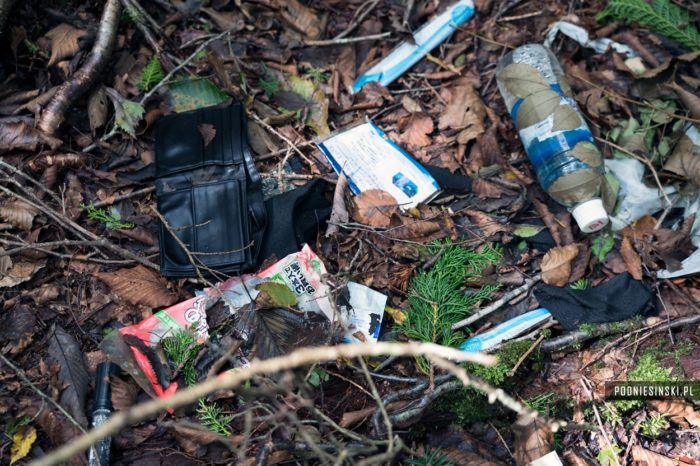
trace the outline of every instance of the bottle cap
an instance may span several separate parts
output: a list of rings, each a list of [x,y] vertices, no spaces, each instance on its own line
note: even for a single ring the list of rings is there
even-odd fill
[[[580,229],[585,233],[591,233],[599,230],[609,223],[608,215],[603,205],[602,200],[598,198],[594,198],[580,204],[573,209],[572,214]]]

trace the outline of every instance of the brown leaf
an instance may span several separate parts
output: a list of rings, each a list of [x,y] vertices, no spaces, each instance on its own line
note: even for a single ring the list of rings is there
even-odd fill
[[[221,12],[217,11],[212,8],[200,8],[200,10],[209,16],[220,31],[228,30],[232,33],[242,31],[245,27],[244,17],[236,12]]]
[[[700,187],[700,145],[696,145],[686,133],[682,135],[675,147],[671,155],[666,161],[663,167],[666,170],[686,178],[696,185]]]
[[[489,460],[491,459],[486,459],[473,452],[465,451],[453,447],[439,449],[449,461],[449,463],[455,466],[504,466],[505,463]]]
[[[16,150],[22,150],[33,151],[38,147],[45,144],[54,149],[58,148],[63,142],[59,139],[45,135],[24,121],[5,121],[0,124],[0,153],[5,151]]]
[[[13,287],[30,279],[37,271],[45,266],[45,262],[39,263],[21,261],[13,264],[11,268],[7,271],[5,275],[0,275],[0,288],[7,287]]]
[[[466,79],[458,79],[451,88],[451,99],[439,119],[438,128],[442,130],[449,128],[458,129],[462,130],[457,137],[457,141],[461,144],[466,144],[485,132],[483,121],[486,115],[486,111],[481,98],[471,82]]]
[[[216,136],[216,128],[213,124],[201,123],[198,126],[198,130],[204,142],[204,147],[207,147]]]
[[[695,410],[693,405],[683,400],[669,399],[671,400],[648,400],[646,405],[648,405],[661,414],[667,414],[670,421],[686,429],[691,425],[694,427],[700,427],[700,414]]]
[[[512,429],[515,435],[513,456],[516,461],[517,466],[525,466],[534,461],[546,455],[552,451],[553,433],[547,422],[540,418],[531,418],[526,416],[522,416],[513,424]]]
[[[190,454],[194,454],[198,448],[219,441],[226,442],[227,438],[216,433],[210,430],[199,427],[194,424],[182,422],[171,424],[170,430],[180,445]]]
[[[404,109],[410,113],[419,113],[423,111],[421,106],[418,102],[411,98],[407,95],[404,95],[400,101]]]
[[[276,0],[275,2],[280,9],[279,12],[284,20],[286,21],[299,32],[311,39],[318,39],[324,31],[327,19],[326,15],[321,16],[314,10],[301,4],[298,0]]]
[[[428,135],[433,131],[434,127],[432,119],[429,114],[421,113],[415,113],[408,118],[402,126],[402,133],[400,137],[400,141],[406,144],[418,147],[423,147],[431,144],[432,140]]]
[[[88,103],[88,116],[91,130],[93,135],[95,134],[95,130],[101,127],[106,123],[108,111],[107,97],[104,86],[101,86],[91,94]]]
[[[642,267],[641,258],[634,249],[628,236],[624,236],[620,249],[620,253],[624,261],[628,271],[636,280],[642,280]]]
[[[31,308],[27,305],[17,305],[8,312],[4,313],[0,319],[0,343],[4,348],[9,342],[9,353],[16,354],[20,352],[32,342],[37,326],[37,318]]]
[[[112,375],[110,376],[111,398],[112,403],[115,411],[121,411],[126,410],[135,404],[137,398],[140,392],[140,388],[130,379],[128,380]]]
[[[546,253],[541,263],[542,278],[545,283],[555,286],[563,286],[568,283],[571,272],[573,259],[578,255],[578,247],[575,243],[563,247],[558,246],[551,249]]]
[[[153,308],[160,308],[169,306],[177,301],[177,294],[172,292],[166,288],[165,281],[154,271],[142,265],[135,266],[137,267],[120,269],[113,272],[101,272],[96,274],[96,277],[106,283],[111,289],[116,294],[128,302],[135,305],[144,305]]]
[[[588,466],[588,463],[576,452],[572,450],[566,450],[563,455],[563,459],[571,466]]]
[[[62,23],[57,26],[44,35],[49,40],[51,48],[51,56],[47,66],[51,66],[65,58],[71,57],[80,50],[78,39],[86,35],[86,31],[80,30],[66,23]]]
[[[341,173],[336,184],[334,192],[332,209],[325,235],[327,237],[336,234],[339,228],[337,224],[347,223],[349,220],[349,214],[345,202],[345,193],[348,183],[347,178],[344,173]]]
[[[697,93],[690,92],[681,86],[674,82],[672,82],[666,86],[670,88],[677,93],[681,101],[686,107],[694,118],[700,119],[700,97],[698,97]]]
[[[373,189],[362,192],[354,198],[355,207],[354,218],[359,222],[374,227],[385,227],[389,226],[392,215],[398,211],[398,205],[396,199],[390,194],[382,190],[377,189]]]
[[[465,212],[480,228],[486,237],[489,237],[500,232],[507,231],[507,227],[499,222],[493,217],[485,213],[475,209],[467,209]]]
[[[631,455],[635,464],[647,466],[680,466],[690,464],[679,460],[670,458],[660,454],[644,448],[640,445],[636,444],[631,448]]]
[[[517,193],[513,191],[481,178],[475,177],[472,183],[472,191],[482,199],[491,198],[500,198],[505,195],[508,196],[517,196]]]
[[[48,348],[49,360],[59,365],[59,379],[63,386],[59,402],[82,426],[87,427],[87,422],[85,404],[90,382],[90,378],[87,371],[80,347],[75,338],[60,327],[56,326],[51,335]]]
[[[36,208],[29,204],[18,200],[4,205],[0,206],[0,217],[16,227],[27,231],[31,230],[34,218],[39,212]]]
[[[37,423],[41,426],[42,430],[47,434],[50,441],[56,448],[70,443],[82,434],[77,426],[69,422],[65,416],[57,411],[49,404],[36,403],[35,405],[30,406],[27,410],[30,417],[36,416]],[[71,466],[81,466],[87,464],[86,454],[78,454],[64,464]]]

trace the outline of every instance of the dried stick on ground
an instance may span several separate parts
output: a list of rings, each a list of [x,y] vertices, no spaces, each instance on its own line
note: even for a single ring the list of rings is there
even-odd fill
[[[539,274],[531,278],[526,279],[524,284],[519,287],[507,292],[500,298],[491,304],[468,317],[456,323],[452,326],[452,330],[456,330],[466,326],[489,314],[494,312],[503,306],[508,302],[528,292],[530,288],[540,280],[541,276]]]
[[[191,404],[200,398],[219,390],[232,389],[257,375],[269,374],[310,364],[342,358],[350,359],[365,356],[394,355],[415,357],[424,356],[431,359],[440,358],[439,366],[451,371],[453,366],[459,368],[445,359],[491,365],[496,361],[494,357],[478,353],[469,353],[430,343],[382,343],[347,344],[327,347],[311,347],[301,348],[284,356],[255,362],[250,366],[234,372],[227,372],[219,378],[208,380],[178,392],[165,399],[160,398],[137,405],[126,411],[114,413],[105,424],[91,430],[86,434],[59,448],[40,459],[31,463],[32,466],[52,466],[66,461],[87,449],[101,438],[112,436],[126,426],[146,419],[170,407],[174,408]],[[523,409],[522,405],[506,395],[500,390],[496,390],[481,382],[478,386],[485,386],[490,399],[506,400],[508,407],[515,406],[519,413]],[[470,381],[465,371],[464,377],[458,375],[461,381]]]
[[[85,63],[70,79],[63,83],[47,106],[42,112],[38,124],[38,128],[49,135],[55,134],[65,117],[66,112],[78,98],[88,90],[95,82],[110,58],[116,39],[121,7],[120,0],[107,0],[100,23],[97,39]]]

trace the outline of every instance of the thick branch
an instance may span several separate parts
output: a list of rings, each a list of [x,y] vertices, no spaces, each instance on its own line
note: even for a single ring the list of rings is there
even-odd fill
[[[115,43],[121,7],[119,0],[107,0],[100,23],[97,40],[86,62],[70,79],[63,83],[42,113],[37,126],[47,134],[54,135],[63,121],[67,110],[71,107],[73,103],[93,85],[110,58]]]
[[[285,356],[255,362],[250,366],[234,372],[228,372],[218,378],[211,379],[178,392],[167,398],[160,398],[137,405],[126,411],[114,413],[106,423],[89,431],[72,442],[59,448],[46,456],[31,463],[32,466],[52,466],[66,461],[87,449],[101,438],[110,437],[126,426],[146,419],[169,408],[174,408],[190,404],[202,397],[219,390],[232,389],[257,375],[276,373],[280,371],[319,362],[343,358],[347,359],[365,356],[394,355],[417,357],[439,358],[444,363],[446,358],[462,361],[468,361],[484,364],[492,364],[496,361],[492,356],[476,353],[469,353],[430,343],[382,343],[349,344],[327,347],[315,347],[301,348]]]

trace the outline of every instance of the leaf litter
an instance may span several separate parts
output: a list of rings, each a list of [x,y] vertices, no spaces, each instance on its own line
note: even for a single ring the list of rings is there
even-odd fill
[[[676,268],[695,250],[693,217],[682,212],[699,184],[697,145],[685,134],[698,117],[698,58],[665,37],[693,38],[691,24],[651,33],[634,25],[597,23],[594,17],[607,2],[597,2],[584,9],[553,1],[539,6],[478,1],[479,16],[432,53],[437,60],[422,60],[388,88],[372,83],[354,96],[348,92],[354,80],[405,36],[404,17],[413,31],[436,11],[434,2],[409,2],[413,8],[386,1],[331,6],[320,2],[248,2],[216,0],[203,7],[191,2],[142,3],[160,51],[138,31],[137,20],[120,22],[116,51],[96,85],[72,107],[60,135],[41,134],[34,121],[62,83],[83,63],[104,6],[88,1],[76,12],[62,11],[46,24],[46,11],[28,4],[10,22],[11,51],[3,55],[3,66],[17,71],[4,82],[0,144],[3,161],[36,177],[49,192],[0,166],[1,185],[19,194],[28,189],[66,218],[141,258],[158,253],[157,222],[152,213],[153,123],[157,116],[238,100],[261,119],[250,118],[251,144],[262,177],[295,186],[317,177],[336,179],[311,141],[368,117],[417,160],[474,177],[469,192],[444,192],[432,203],[407,210],[383,190],[352,195],[346,183],[339,183],[333,198],[333,225],[311,245],[326,266],[330,282],[355,280],[389,296],[380,335],[406,340],[406,330],[417,321],[414,309],[433,310],[411,283],[419,274],[444,266],[442,247],[448,241],[476,253],[498,244],[504,256],[450,287],[480,310],[538,273],[550,285],[580,289],[596,287],[624,271],[659,290],[660,316],[633,322],[627,335],[606,324],[612,339],[581,339],[555,325],[532,333],[528,339],[496,349],[501,364],[475,373],[531,406],[546,398],[549,417],[598,425],[590,404],[602,411],[602,427],[616,444],[611,450],[598,432],[583,430],[551,431],[539,420],[524,424],[505,410],[494,409],[480,393],[441,385],[440,372],[415,360],[396,361],[385,368],[370,359],[373,369],[405,382],[375,378],[376,388],[400,426],[410,426],[413,452],[396,454],[401,464],[417,464],[429,457],[448,464],[525,464],[554,450],[574,465],[594,459],[655,464],[698,464],[700,453],[691,447],[698,416],[693,400],[666,400],[617,411],[622,423],[606,412],[600,399],[581,401],[579,379],[583,376],[600,385],[636,371],[644,351],[657,351],[655,360],[696,375],[697,324],[692,322],[700,286],[695,276],[656,282],[655,270]],[[89,245],[84,234],[4,190],[0,196],[0,254],[0,287],[0,344],[2,352],[85,426],[88,418],[97,344],[108,333],[191,296],[205,284],[164,278],[150,268]],[[672,207],[646,216],[620,233],[580,235],[569,217],[541,191],[490,74],[507,46],[541,41],[549,24],[572,12],[589,32],[630,44],[639,54],[636,74],[614,50],[594,55],[566,38],[557,43],[558,57],[571,81],[573,94],[597,135],[644,159],[643,181],[653,188],[656,178],[679,191]],[[268,282],[234,329],[220,328],[227,336],[249,332],[260,359],[329,341],[333,333],[327,322],[302,316],[290,289]],[[3,439],[0,451],[10,452],[9,462],[21,462],[74,439],[80,433],[54,406],[44,406],[10,367],[0,364],[2,424],[27,416],[34,420]],[[304,407],[313,406],[335,422],[354,416],[353,433],[362,437],[381,434],[374,424],[375,403],[363,390],[371,389],[353,362],[341,361],[313,368],[313,377],[294,372],[304,390]],[[155,420],[130,428],[114,440],[113,459],[126,463],[149,460],[148,451],[164,449],[213,461],[236,459],[192,413],[178,413],[164,429]],[[534,108],[524,104],[515,117],[520,127],[551,107],[557,129],[577,124],[541,75],[525,66],[510,67],[502,80],[516,96],[536,95]],[[302,458],[307,452],[264,450],[307,442],[303,435],[329,440],[324,424],[309,434],[288,421],[283,434],[264,422],[281,422],[274,416],[258,425],[263,439],[242,456]],[[535,298],[527,293],[506,299],[508,306],[455,333],[438,313],[441,334],[428,339],[457,344],[537,305]],[[119,212],[136,226],[116,233],[90,220],[80,206],[97,204],[107,212]],[[645,436],[633,421],[657,412],[666,415],[672,427],[656,441]],[[257,416],[302,406],[292,392],[267,397],[250,412]],[[112,383],[119,409],[125,409],[144,396],[131,378]],[[226,413],[243,414],[252,398],[245,391],[215,394]],[[340,35],[351,38],[389,31],[392,39],[311,45]],[[410,406],[438,391],[445,391],[415,417],[405,420]],[[220,127],[198,124],[203,148],[213,143]],[[198,349],[191,362],[197,371],[220,353]],[[581,364],[611,344],[623,355],[603,357],[580,370]],[[660,322],[691,318],[692,323],[660,332]],[[448,425],[454,430],[437,442],[424,433]],[[540,351],[538,345],[569,337],[559,351]],[[162,84],[172,58],[186,67]],[[391,395],[422,383],[426,387],[398,401]],[[241,440],[246,425],[231,421],[232,442]],[[236,32],[193,52],[211,36],[227,30]],[[605,157],[631,157],[611,146]],[[210,343],[231,348],[217,333]],[[445,303],[461,319],[470,313]],[[311,170],[296,149],[318,165]],[[654,0],[655,16],[667,2]],[[150,100],[141,99],[158,85]],[[577,331],[597,333],[595,326]]]

